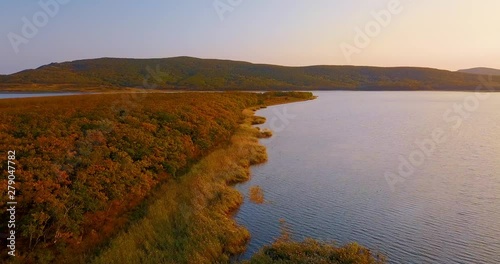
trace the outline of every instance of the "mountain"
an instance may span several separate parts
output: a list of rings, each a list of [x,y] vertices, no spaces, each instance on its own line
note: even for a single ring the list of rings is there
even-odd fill
[[[469,90],[474,89],[481,84],[478,76],[465,73],[426,68],[404,67],[383,68],[379,67],[343,66],[323,66],[291,67],[261,64],[254,64],[246,62],[185,57],[176,57],[161,59],[142,59],[102,58],[50,64],[38,68],[0,77],[0,89],[37,90],[51,89],[56,90],[63,90],[67,89],[84,90],[93,87],[111,87],[115,88],[138,87],[172,89],[207,90],[363,90]],[[496,80],[500,84],[500,76]]]
[[[481,67],[477,67],[479,68],[475,68],[459,70],[458,72],[468,73],[470,74],[485,75],[500,76],[500,70],[498,69],[489,68]]]

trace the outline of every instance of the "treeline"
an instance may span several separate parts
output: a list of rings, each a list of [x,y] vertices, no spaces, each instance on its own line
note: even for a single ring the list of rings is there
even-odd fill
[[[16,150],[16,214],[17,246],[21,255],[17,260],[36,263],[52,262],[59,254],[84,254],[108,237],[127,222],[131,216],[126,213],[139,204],[152,189],[161,182],[178,179],[193,163],[222,143],[227,142],[243,118],[242,110],[250,106],[262,104],[270,96],[252,93],[202,93],[164,94],[112,94],[0,100],[0,152],[6,155],[9,150]],[[3,194],[0,198],[2,205],[2,219],[7,219],[6,207],[7,197]],[[0,227],[2,234],[7,230],[6,221],[1,221]],[[1,162],[0,171],[7,171],[7,162]],[[0,181],[0,186],[7,186],[7,180],[4,176]]]
[[[134,59],[106,58],[83,60],[60,63],[52,63],[33,70],[27,70],[6,76],[0,76],[0,89],[21,90],[82,90],[111,88],[122,89],[126,87],[141,88],[176,89],[209,90],[366,90],[472,90],[485,85],[485,80],[481,81],[479,75],[427,68],[407,67],[398,67],[328,66],[288,67],[275,65],[255,64],[245,62],[222,60],[202,59],[187,57],[177,57],[161,59]],[[483,88],[500,90],[500,76],[495,76],[490,80],[486,81],[490,87]]]

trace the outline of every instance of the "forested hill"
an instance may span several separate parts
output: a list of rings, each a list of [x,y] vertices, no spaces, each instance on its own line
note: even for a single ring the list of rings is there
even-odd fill
[[[60,63],[54,63],[31,70],[26,70],[12,75],[0,76],[0,89],[7,90],[42,90],[51,87],[56,90],[75,89],[83,89],[93,87],[132,87],[205,90],[334,90],[338,89],[357,90],[470,90],[482,85],[478,75],[426,68],[399,67],[391,68],[347,66],[324,66],[290,67],[249,63],[234,61],[192,58],[188,56],[162,59],[133,59],[103,58]],[[500,76],[495,76],[493,80],[500,84]]]
[[[481,67],[477,67],[479,68],[474,68],[461,70],[457,71],[460,72],[474,74],[485,75],[489,75],[500,76],[500,70],[498,69],[489,68]]]

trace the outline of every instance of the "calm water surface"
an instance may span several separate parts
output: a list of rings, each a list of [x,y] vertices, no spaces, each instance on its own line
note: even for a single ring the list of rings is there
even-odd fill
[[[253,237],[243,258],[248,258],[263,245],[272,242],[279,234],[279,219],[285,219],[291,228],[295,239],[310,237],[328,241],[333,240],[343,243],[355,241],[387,255],[391,263],[500,263],[500,93],[491,94],[487,99],[476,100],[473,93],[449,92],[316,92],[319,98],[313,101],[271,107],[257,112],[269,120],[262,126],[274,129],[274,137],[261,141],[268,148],[269,162],[252,168],[252,180],[236,187],[247,196],[249,186],[260,185],[263,189],[268,203],[261,205],[251,204],[247,198],[236,217],[237,221],[249,229]],[[417,162],[412,173],[392,188],[384,176],[388,171],[397,175],[398,166],[411,157]],[[432,140],[433,131],[440,131],[445,139],[420,160],[418,142]],[[454,113],[454,104],[461,106],[465,101],[469,107],[459,113]]]
[[[6,93],[0,92],[0,99],[19,98],[39,97],[58,96],[73,95],[77,95],[82,93],[14,93],[4,92]]]

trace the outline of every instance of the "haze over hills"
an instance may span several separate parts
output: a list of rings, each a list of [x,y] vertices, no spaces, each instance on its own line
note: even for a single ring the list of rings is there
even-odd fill
[[[500,76],[500,70],[498,69],[489,68],[483,67],[476,67],[478,68],[465,69],[457,71],[460,72],[472,74],[485,75],[487,75]]]
[[[88,87],[124,87],[199,90],[364,90],[472,90],[481,85],[480,76],[461,72],[454,72],[429,68],[401,67],[386,68],[378,67],[344,66],[321,66],[291,67],[224,60],[206,59],[201,59],[189,57],[175,57],[162,59],[141,59],[107,58],[93,59],[59,63],[53,63],[31,70],[27,70],[9,75],[0,76],[0,90],[43,90],[47,87],[58,90],[84,90]],[[500,77],[495,77],[494,81],[500,84]],[[496,90],[500,90],[500,85],[496,85]]]

